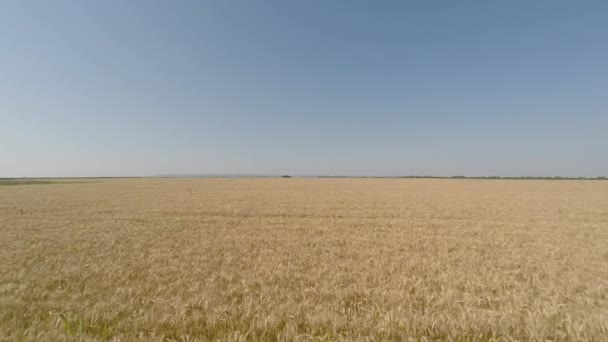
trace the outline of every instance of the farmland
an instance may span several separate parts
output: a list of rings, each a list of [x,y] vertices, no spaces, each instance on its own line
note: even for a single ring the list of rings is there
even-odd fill
[[[92,182],[68,182],[52,184],[22,184],[0,187],[0,340],[187,340],[463,340],[608,341],[608,181],[393,179],[292,179],[105,179]]]

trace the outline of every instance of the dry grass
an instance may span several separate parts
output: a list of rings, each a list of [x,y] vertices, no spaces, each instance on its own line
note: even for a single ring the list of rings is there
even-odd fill
[[[536,340],[607,341],[608,332],[608,182],[592,181],[377,180],[367,179],[210,179],[186,180],[133,179],[78,184],[20,185],[0,188],[0,341],[9,340],[359,340]]]

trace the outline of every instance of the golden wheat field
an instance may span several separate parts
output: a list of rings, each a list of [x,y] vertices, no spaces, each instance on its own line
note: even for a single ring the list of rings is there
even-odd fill
[[[96,181],[0,187],[0,341],[110,340],[185,341],[227,340],[232,341],[313,340],[596,341],[608,341],[608,182],[594,181],[389,179],[105,179]]]

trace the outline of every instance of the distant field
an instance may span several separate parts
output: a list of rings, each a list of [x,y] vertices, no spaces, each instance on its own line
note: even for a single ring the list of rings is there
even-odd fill
[[[80,183],[87,182],[95,182],[100,181],[95,179],[75,178],[69,179],[71,178],[0,178],[0,186],[30,185],[56,184]]]
[[[608,341],[608,181],[378,179],[107,179],[89,183],[21,184],[0,187],[0,340],[141,340],[158,341],[233,340],[431,340]]]

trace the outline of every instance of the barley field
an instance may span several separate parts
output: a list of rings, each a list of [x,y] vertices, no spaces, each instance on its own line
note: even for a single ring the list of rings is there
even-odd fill
[[[389,179],[293,179],[107,179],[90,181],[0,186],[0,341],[213,341],[315,341],[320,340],[391,341],[608,341],[608,181]]]

